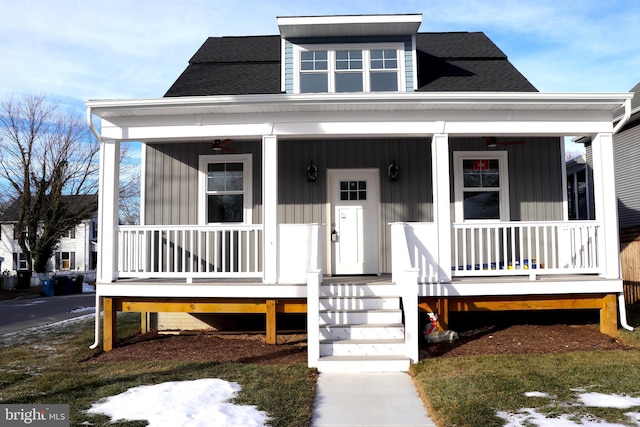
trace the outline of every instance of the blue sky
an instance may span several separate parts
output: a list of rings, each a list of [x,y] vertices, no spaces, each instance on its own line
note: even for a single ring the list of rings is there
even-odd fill
[[[624,0],[405,0],[290,0],[172,0],[0,0],[0,65],[0,98],[40,93],[74,109],[83,109],[83,102],[90,99],[150,98],[161,97],[187,65],[189,59],[209,36],[278,34],[276,16],[343,14],[423,13],[421,32],[483,31],[508,55],[511,62],[542,92],[621,92],[630,90],[640,79],[640,1]]]

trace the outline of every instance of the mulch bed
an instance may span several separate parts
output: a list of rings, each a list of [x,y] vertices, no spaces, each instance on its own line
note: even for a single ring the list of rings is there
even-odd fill
[[[112,351],[98,354],[90,361],[101,362],[132,360],[152,361],[157,360],[173,360],[273,364],[307,363],[307,353],[306,334],[283,334],[278,336],[278,345],[265,344],[264,335],[256,334],[201,333],[197,334],[171,335],[149,333],[140,335],[119,343]],[[566,324],[503,324],[492,322],[477,327],[464,329],[459,333],[460,339],[452,343],[422,344],[420,352],[420,358],[472,356],[494,354],[544,354],[583,351],[633,349],[615,339],[600,333],[597,325],[587,324],[572,325]]]
[[[119,343],[117,347],[109,352],[103,352],[90,360],[97,362],[104,362],[130,360],[144,361],[171,360],[267,364],[280,364],[307,363],[307,353],[306,334],[288,334],[278,335],[278,345],[266,344],[264,335],[256,334],[231,334],[209,333],[172,335],[153,333],[146,333]]]

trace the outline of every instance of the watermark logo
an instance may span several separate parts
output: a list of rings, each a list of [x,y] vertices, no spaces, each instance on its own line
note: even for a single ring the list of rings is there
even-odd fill
[[[65,404],[54,404],[50,405],[42,404],[8,404],[4,405],[0,405],[0,426],[4,427],[23,426],[52,427],[69,427],[69,405]]]

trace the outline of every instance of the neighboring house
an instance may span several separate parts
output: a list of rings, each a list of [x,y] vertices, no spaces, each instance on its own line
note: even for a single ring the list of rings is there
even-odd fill
[[[616,179],[616,190],[618,198],[619,225],[621,229],[633,227],[640,227],[640,194],[638,190],[638,180],[640,176],[640,134],[640,96],[636,96],[640,93],[640,82],[630,91],[636,94],[632,102],[631,115],[628,121],[614,137],[614,152]],[[622,118],[624,111],[618,111],[617,120]]]
[[[590,201],[593,197],[593,193],[589,191],[590,176],[588,173],[588,169],[585,156],[581,155],[571,159],[566,163],[567,185],[567,194],[568,216],[570,220],[579,220],[594,219],[591,214],[592,208]]]
[[[265,313],[267,341],[275,344],[276,320],[281,313],[307,313],[309,365],[322,370],[404,370],[419,357],[421,311],[437,311],[445,327],[454,311],[579,308],[600,310],[602,332],[617,335],[617,308],[622,294],[613,171],[613,111],[630,107],[631,93],[539,93],[483,33],[420,33],[421,14],[395,15],[278,17],[279,36],[208,38],[163,98],[87,101],[88,116],[101,118],[100,132],[88,121],[101,144],[99,242],[101,257],[97,273],[97,298],[104,306],[104,350],[110,350],[115,340],[116,311],[216,313]],[[595,153],[593,186],[596,220],[568,221],[563,136],[590,136]],[[140,226],[118,225],[118,152],[122,141],[142,141],[142,209]],[[621,324],[627,328],[624,309],[620,307]]]
[[[68,230],[60,240],[57,249],[48,264],[48,271],[55,272],[95,270],[97,263],[97,211],[93,211],[74,228]],[[0,220],[0,257],[5,258],[2,268],[6,270],[26,270],[27,262],[18,243],[16,226],[19,212],[19,204],[17,200],[7,208]],[[69,204],[80,203],[85,203],[87,199],[85,196],[63,196],[64,202]],[[91,196],[92,204],[96,202],[97,196]]]

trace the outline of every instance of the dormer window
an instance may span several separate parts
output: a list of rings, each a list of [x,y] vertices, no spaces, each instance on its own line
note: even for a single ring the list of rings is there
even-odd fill
[[[378,45],[303,45],[297,46],[295,58],[295,62],[298,66],[296,92],[301,93],[331,93],[401,91],[405,90],[403,63],[400,59],[404,47],[402,43],[390,43],[382,46]]]

